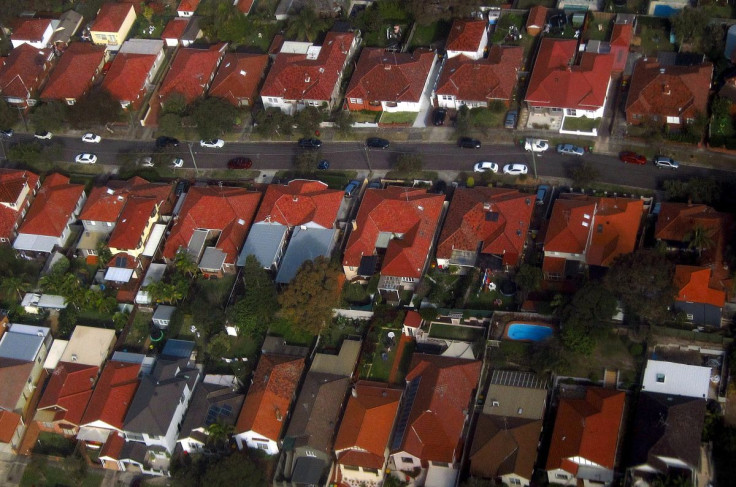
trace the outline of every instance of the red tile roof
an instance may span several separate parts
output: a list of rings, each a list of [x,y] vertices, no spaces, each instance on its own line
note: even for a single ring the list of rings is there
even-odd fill
[[[200,0],[181,0],[177,8],[177,11],[190,12],[194,13],[200,4]]]
[[[360,466],[379,469],[383,469],[385,458],[385,453],[401,398],[402,390],[393,389],[384,384],[360,381],[354,387],[354,393],[349,399],[335,441],[334,448],[338,462],[344,465]]]
[[[279,223],[291,227],[301,225],[315,224],[323,228],[333,228],[344,196],[342,191],[329,189],[327,184],[319,181],[301,180],[293,180],[287,185],[268,185],[254,222],[261,222],[265,221]]]
[[[108,246],[111,248],[125,250],[135,250],[142,246],[141,238],[145,229],[147,228],[149,220],[157,207],[159,202],[156,199],[148,197],[133,197],[129,198],[121,214],[118,222],[112,232],[108,241]]]
[[[41,95],[41,99],[48,100],[79,99],[88,91],[100,69],[105,58],[105,46],[99,46],[86,42],[74,42],[66,49],[51,74],[48,82]]]
[[[187,103],[191,103],[196,99],[204,94],[225,52],[227,44],[221,43],[211,46],[207,49],[189,48],[181,48],[177,53],[166,76],[163,81],[159,90],[159,99],[164,100],[173,93],[178,93],[184,96]]]
[[[580,198],[571,197],[566,199],[562,194],[554,203],[544,244],[544,250],[566,253],[583,254],[587,244],[591,224],[595,209],[595,199],[586,197]]]
[[[544,28],[546,22],[546,18],[548,10],[546,7],[539,5],[532,7],[529,11],[528,16],[526,24],[526,28],[528,31],[530,27],[540,29]]]
[[[425,189],[390,186],[385,189],[370,189],[366,191],[355,221],[357,228],[351,232],[344,254],[343,266],[359,267],[361,257],[374,255],[376,240],[381,232],[404,235],[400,239],[392,237],[386,249],[381,270],[382,275],[401,277],[420,277],[435,235],[444,204],[444,195],[429,194]]]
[[[0,382],[3,386],[0,390],[0,409],[14,410],[27,385],[27,381],[32,375],[35,363],[33,360],[29,361],[7,358],[0,358]]]
[[[263,354],[260,359],[254,375],[253,380],[240,413],[235,430],[236,433],[255,431],[260,435],[274,441],[279,439],[294,396],[305,366],[304,359],[291,356],[268,354]]]
[[[421,377],[409,416],[408,423],[399,449],[420,458],[423,462],[430,461],[452,463],[460,459],[462,446],[462,432],[466,417],[466,413],[473,398],[472,394],[477,385],[480,375],[482,362],[432,355],[414,354],[409,372],[406,377],[407,383]]]
[[[88,424],[97,421],[101,421],[115,428],[122,429],[125,415],[136,391],[139,383],[138,374],[140,370],[140,364],[110,361],[105,366],[96,385],[88,405],[81,420],[80,425]]]
[[[5,443],[11,443],[18,425],[21,423],[21,416],[17,413],[5,410],[0,410],[0,442]]]
[[[463,20],[455,19],[453,23],[445,45],[446,51],[454,51],[475,52],[479,50],[482,46],[483,37],[486,31],[487,23],[485,20]]]
[[[656,59],[649,59],[643,58],[636,63],[633,71],[625,109],[628,123],[639,122],[633,115],[639,115],[643,117],[658,115],[664,125],[667,116],[677,117],[683,119],[694,118],[698,113],[707,114],[708,100],[713,72],[713,65],[709,62],[694,66],[661,66]]]
[[[450,259],[454,250],[477,251],[479,242],[482,242],[481,253],[503,255],[504,264],[515,266],[522,253],[534,207],[534,196],[513,189],[499,188],[478,187],[470,189],[458,189],[454,193],[438,243],[436,255],[438,259]],[[493,214],[498,218],[487,218]]]
[[[357,98],[369,101],[404,102],[419,102],[426,82],[435,58],[435,53],[427,49],[417,49],[412,53],[390,53],[381,48],[364,48],[360,57],[346,93],[346,98]]]
[[[254,0],[239,0],[237,4],[237,8],[243,13],[247,15],[248,14],[249,14],[251,10],[254,3]]]
[[[710,288],[711,274],[711,269],[702,267],[678,265],[675,269],[674,284],[678,292],[677,301],[690,302],[706,304],[721,308],[724,306],[726,295],[724,291]]]
[[[52,373],[36,409],[58,408],[54,421],[62,420],[78,426],[91,396],[93,385],[99,371],[99,367],[71,362],[60,362]]]
[[[475,61],[465,56],[457,56],[447,60],[440,76],[436,91],[437,95],[453,95],[458,100],[487,102],[491,100],[510,100],[517,81],[517,73],[522,63],[523,51],[521,47],[510,46],[504,47],[495,44],[490,50],[488,58]]]
[[[580,54],[580,62],[571,66],[570,63],[574,60],[577,53],[578,40],[566,39],[543,38],[541,42],[529,83],[525,100],[532,106],[592,110],[596,110],[603,106],[606,96],[614,59],[610,54],[599,54],[587,52]]]
[[[90,27],[90,31],[95,32],[99,32],[118,33],[122,27],[126,18],[129,14],[130,10],[135,8],[129,3],[104,3],[98,12],[94,22]]]
[[[123,102],[127,101],[132,103],[136,107],[136,102],[140,103],[140,96],[145,93],[147,77],[155,63],[156,55],[129,53],[118,53],[115,57],[106,76],[102,84],[102,89],[111,94],[114,99]]]
[[[210,96],[224,98],[236,106],[245,98],[250,105],[256,100],[258,93],[258,86],[263,76],[269,61],[268,55],[264,54],[232,53],[227,53],[222,61],[209,91]]]
[[[308,59],[307,54],[299,54],[279,53],[265,80],[261,92],[261,97],[280,97],[286,100],[317,100],[329,102],[331,98],[343,69],[350,49],[355,37],[353,33],[328,32],[318,54],[316,59]]]
[[[402,325],[412,328],[420,328],[422,321],[422,317],[418,312],[411,310],[407,311],[407,312]]]
[[[625,69],[632,37],[634,32],[633,27],[633,23],[616,23],[613,27],[610,40],[611,49],[611,53],[614,57],[613,71],[622,71]]]
[[[15,97],[23,99],[35,97],[41,86],[47,78],[49,72],[51,51],[46,49],[40,50],[28,44],[24,44],[13,49],[8,56],[2,59],[2,66],[0,66],[0,91],[3,97]]]
[[[576,475],[578,466],[569,459],[579,457],[608,469],[613,469],[623,415],[625,396],[625,392],[589,386],[584,399],[561,398],[557,413],[546,468],[552,470],[560,468]]]
[[[154,198],[162,206],[171,196],[173,189],[172,184],[158,183],[151,183],[145,179],[137,176],[126,181],[118,180],[111,180],[104,186],[97,186],[93,188],[80,214],[80,219],[90,221],[117,222],[129,198],[133,196]]]
[[[0,169],[0,238],[5,238],[10,240],[14,232],[15,225],[20,223],[22,212],[20,211],[26,207],[27,202],[31,201],[36,190],[36,186],[39,180],[39,176],[29,171],[13,169]],[[15,209],[8,206],[11,203],[15,204],[25,189],[28,188],[26,196]]]
[[[26,215],[23,223],[17,233],[52,236],[57,237],[61,236],[80,198],[84,192],[84,184],[69,184],[69,178],[57,172],[47,176],[38,192],[36,197]]]
[[[174,39],[179,40],[185,32],[188,25],[191,19],[188,17],[175,17],[168,22],[161,34],[161,39]]]
[[[23,20],[21,24],[13,30],[13,32],[10,37],[14,41],[22,41],[39,42],[43,40],[43,36],[51,23],[51,19],[34,18]]]
[[[107,439],[100,450],[99,458],[107,457],[115,460],[119,460],[125,442],[123,435],[113,432],[112,434],[108,435]]]
[[[195,230],[202,229],[221,231],[215,247],[227,254],[225,264],[235,264],[238,252],[244,241],[261,197],[260,193],[233,187],[195,186],[190,189],[168,237],[163,252],[164,257],[172,260],[180,247],[186,248]]]

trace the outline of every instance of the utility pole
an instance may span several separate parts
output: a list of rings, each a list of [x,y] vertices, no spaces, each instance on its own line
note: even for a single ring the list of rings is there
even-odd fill
[[[198,168],[196,162],[196,161],[192,147],[193,144],[190,142],[191,143],[187,143],[187,144],[191,157],[195,171],[196,176],[198,176]]]
[[[533,171],[534,175],[534,179],[536,180],[538,176],[537,174],[536,161],[535,153],[533,145],[532,144],[531,148]]]

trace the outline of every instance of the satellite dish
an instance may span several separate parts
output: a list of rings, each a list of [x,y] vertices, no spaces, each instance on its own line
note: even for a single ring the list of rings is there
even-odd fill
[[[393,338],[395,337],[395,333],[392,331],[391,331],[387,333],[388,338],[394,339]]]

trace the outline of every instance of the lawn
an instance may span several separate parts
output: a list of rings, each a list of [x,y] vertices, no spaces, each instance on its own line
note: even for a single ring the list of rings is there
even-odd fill
[[[343,340],[349,336],[363,336],[369,322],[368,320],[363,320],[347,318],[342,316],[336,316],[331,322],[327,329],[322,332],[319,346],[320,350],[331,349],[338,350]]]
[[[415,112],[383,112],[380,118],[379,123],[386,124],[413,124],[415,119],[419,114]]]
[[[381,111],[361,110],[352,112],[354,122],[369,123],[378,123],[379,120],[382,113]]]
[[[430,47],[432,43],[447,37],[450,31],[451,24],[447,21],[441,20],[436,22],[425,25],[420,24],[416,24],[415,30],[411,39],[409,47],[412,51],[419,47]]]
[[[145,353],[150,333],[151,320],[153,313],[145,312],[138,310],[130,327],[123,346],[125,351],[134,352],[141,352]]]
[[[492,39],[492,43],[497,44],[505,43],[504,44],[510,43],[504,41],[509,33],[509,28],[514,25],[520,32],[523,30],[524,22],[524,16],[516,14],[506,13],[501,15],[497,23]],[[517,44],[517,42],[510,42],[512,44]]]
[[[597,19],[593,16],[587,27],[585,34],[585,39],[594,40],[605,41],[609,39],[613,24],[611,20],[607,19]]]
[[[395,360],[401,360],[396,356],[398,348],[398,336],[400,332],[396,330],[388,328],[379,328],[377,333],[371,333],[371,336],[366,340],[372,340],[375,344],[375,348],[373,352],[370,356],[365,358],[361,371],[361,375],[366,379],[384,382],[388,382],[392,366]],[[385,341],[388,332],[393,331],[397,335],[394,339],[394,344],[389,351]],[[384,359],[384,353],[386,354]]]
[[[63,457],[72,454],[76,445],[76,441],[65,437],[61,435],[42,431],[39,434],[37,442],[33,449],[33,453],[46,455]]]
[[[618,336],[612,333],[602,332],[598,338],[598,342],[592,353],[588,356],[577,354],[566,354],[567,366],[563,374],[578,377],[586,377],[595,380],[601,379],[605,368],[622,371],[622,376],[629,377],[636,374],[637,366],[637,359],[630,351],[636,348],[629,343],[627,338]]]
[[[670,24],[668,20],[659,18],[649,17],[640,17],[638,20],[637,34],[640,38],[641,52],[645,55],[655,55],[659,51],[674,51],[675,47],[670,41]]]
[[[586,132],[590,132],[594,129],[598,128],[601,122],[600,118],[593,119],[586,117],[565,117],[563,125],[563,130]]]
[[[429,332],[429,336],[435,338],[473,342],[478,339],[482,338],[485,334],[485,330],[483,328],[439,323],[432,323]]]
[[[274,335],[283,337],[289,345],[311,346],[316,338],[316,336],[299,328],[294,326],[289,320],[277,319],[270,324],[268,331],[269,335]]]
[[[283,30],[284,22],[273,22],[269,21],[253,20],[252,25],[249,25],[250,28],[246,30],[241,45],[252,48],[256,48],[262,52],[266,53],[275,35]]]
[[[63,464],[55,462],[49,462],[42,458],[33,457],[30,464],[26,467],[20,482],[20,487],[38,487],[43,486],[66,487],[96,487],[100,486],[104,478],[104,474],[96,471],[92,471],[88,470],[81,482],[71,477],[70,473],[65,470]]]

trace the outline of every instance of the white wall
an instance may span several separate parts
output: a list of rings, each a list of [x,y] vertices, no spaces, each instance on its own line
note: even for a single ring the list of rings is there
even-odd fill
[[[476,51],[458,51],[448,50],[446,54],[447,58],[452,58],[460,55],[464,55],[469,57],[474,60],[482,59],[484,52],[485,48],[488,42],[488,31],[489,30],[485,29],[479,46]]]
[[[246,444],[250,448],[254,448],[260,450],[269,455],[275,455],[279,453],[279,447],[276,441],[264,438],[262,435],[252,430],[233,435],[240,450],[244,449]],[[259,445],[267,444],[267,448],[261,448]]]
[[[42,49],[46,48],[54,31],[56,26],[58,26],[59,22],[60,21],[56,20],[49,23],[49,24],[43,34],[41,41],[32,42],[30,41],[20,39],[18,40],[11,40],[14,49],[23,44],[28,44],[38,49]]]

